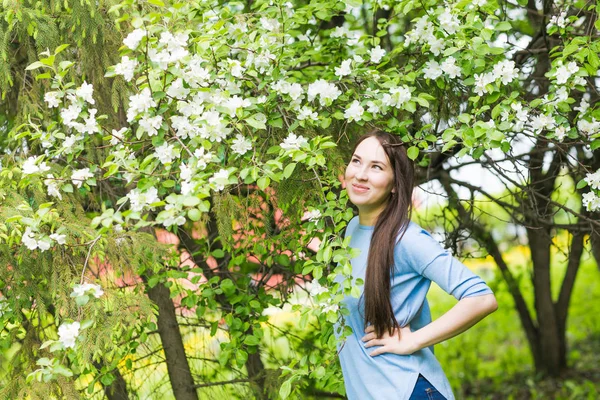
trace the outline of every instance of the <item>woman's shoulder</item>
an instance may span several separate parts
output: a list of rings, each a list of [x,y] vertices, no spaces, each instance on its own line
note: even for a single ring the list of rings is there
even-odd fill
[[[359,223],[359,221],[358,216],[354,216],[348,223],[346,227],[344,237],[348,236],[358,227]]]
[[[398,235],[397,247],[412,250],[424,250],[431,246],[440,247],[439,243],[433,238],[429,232],[418,224],[412,221],[410,221],[403,235],[402,236]]]

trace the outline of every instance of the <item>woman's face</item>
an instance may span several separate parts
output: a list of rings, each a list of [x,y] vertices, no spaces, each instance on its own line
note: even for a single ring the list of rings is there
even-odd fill
[[[369,137],[361,142],[357,147],[346,169],[345,176],[346,188],[351,202],[357,206],[360,212],[367,212],[382,211],[384,208],[394,187],[394,174],[388,158],[384,150],[379,141],[376,137]]]

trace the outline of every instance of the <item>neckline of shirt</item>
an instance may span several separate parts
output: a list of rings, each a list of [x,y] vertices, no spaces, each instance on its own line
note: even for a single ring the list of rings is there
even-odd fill
[[[374,230],[374,226],[370,226],[358,224],[359,229],[364,230],[372,230],[370,231]]]

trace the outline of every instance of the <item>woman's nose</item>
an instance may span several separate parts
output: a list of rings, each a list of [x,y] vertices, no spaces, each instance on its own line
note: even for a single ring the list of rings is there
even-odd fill
[[[359,168],[358,169],[355,175],[358,180],[366,180],[367,178],[367,174],[365,168],[361,168],[363,167]]]

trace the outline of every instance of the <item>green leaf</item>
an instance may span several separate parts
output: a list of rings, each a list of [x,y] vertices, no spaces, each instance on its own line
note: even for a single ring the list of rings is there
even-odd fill
[[[587,182],[583,179],[579,181],[576,186],[577,189],[582,189],[586,187],[587,186]]]
[[[81,296],[79,296],[75,298],[75,301],[78,306],[81,307],[85,305],[89,302],[89,296],[85,295]]]
[[[407,153],[408,157],[412,160],[414,160],[418,157],[419,153],[419,148],[415,146],[411,146],[408,150]]]
[[[246,336],[246,338],[244,340],[244,344],[248,345],[249,346],[257,346],[260,342],[260,341],[257,337],[253,336]]]
[[[258,179],[257,184],[260,189],[263,190],[269,186],[271,179],[268,177],[265,176]]]
[[[51,78],[51,74],[49,72],[45,72],[47,73],[44,73],[36,75],[35,79],[38,80],[46,79],[50,79]]]
[[[38,61],[35,62],[31,64],[26,67],[26,70],[32,70],[37,69],[45,66],[44,65],[42,62]]]
[[[292,174],[297,164],[298,163],[289,163],[285,168],[283,172],[283,176],[285,179],[289,178]]]
[[[507,21],[503,21],[501,22],[495,26],[495,30],[498,31],[508,31],[512,29],[512,25]]]
[[[287,380],[281,385],[279,392],[280,397],[284,400],[287,399],[291,392],[291,379]]]
[[[202,211],[201,213],[199,210],[195,208],[193,209],[188,210],[187,215],[190,220],[195,222],[200,220],[202,215]]]
[[[63,51],[71,45],[67,44],[62,44],[55,49],[54,54],[55,55],[57,55]]]
[[[147,0],[148,2],[149,3],[156,6],[163,7],[165,6],[164,2],[160,0]]]
[[[265,123],[266,119],[263,113],[258,113],[244,120],[251,126],[256,129],[266,129],[266,125]]]

